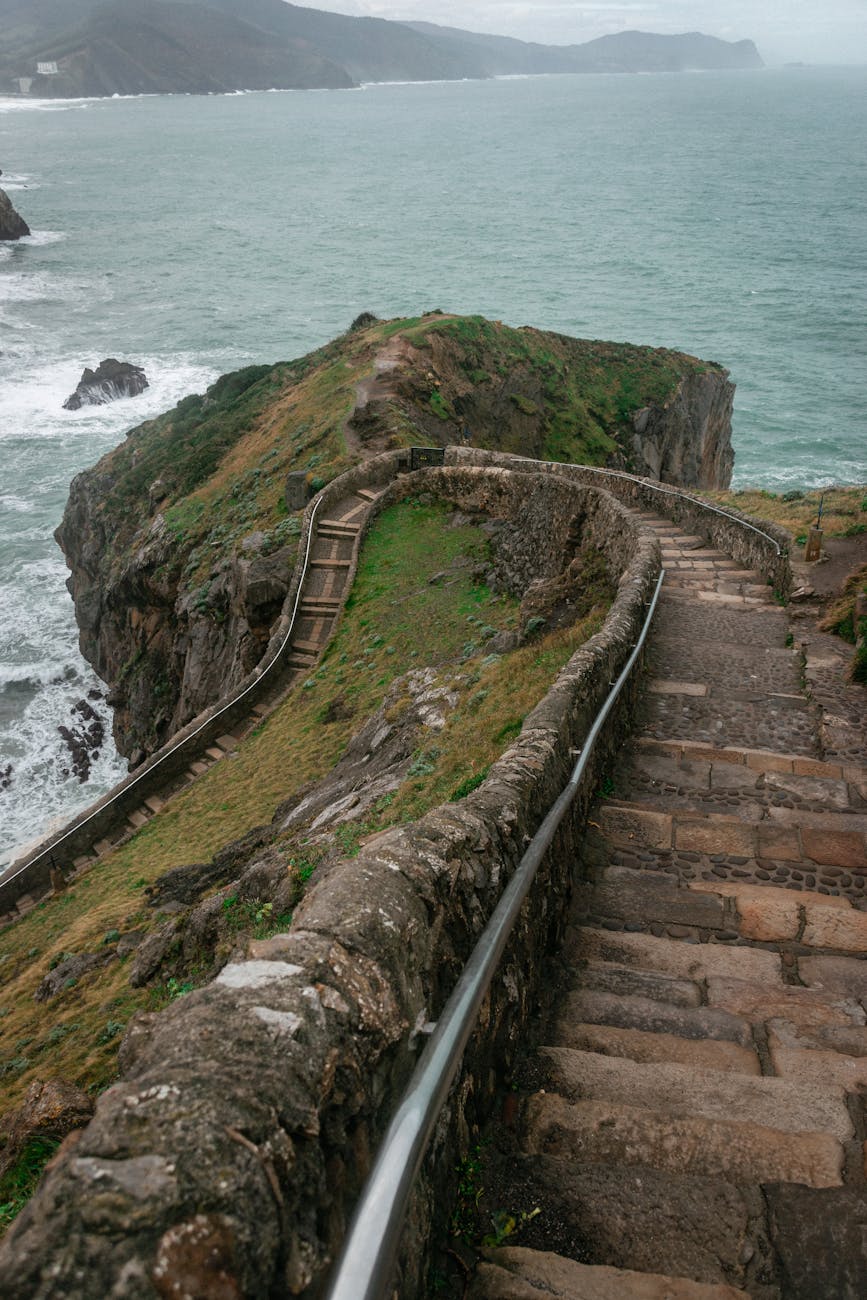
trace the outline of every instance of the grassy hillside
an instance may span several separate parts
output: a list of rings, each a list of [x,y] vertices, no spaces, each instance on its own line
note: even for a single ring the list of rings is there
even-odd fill
[[[62,1075],[96,1094],[115,1076],[117,1049],[128,1020],[138,1010],[158,1009],[209,976],[250,935],[262,937],[291,925],[291,907],[272,900],[299,897],[310,874],[331,856],[357,852],[361,840],[383,827],[417,817],[436,803],[462,797],[479,783],[573,651],[599,626],[612,591],[602,574],[594,572],[582,618],[566,629],[528,634],[520,647],[501,655],[489,653],[491,637],[520,627],[519,601],[491,591],[478,575],[490,566],[490,539],[482,529],[455,521],[441,505],[410,501],[385,511],[370,532],[344,619],[319,668],[251,735],[234,758],[218,763],[124,846],[102,859],[63,895],[40,906],[0,935],[0,1115],[18,1103],[31,1080]],[[372,718],[384,719],[397,733],[410,709],[413,671],[429,669],[427,688],[450,698],[444,727],[419,731],[412,760],[391,790],[357,816],[315,832],[303,821],[285,831],[270,819],[334,768],[357,732]],[[125,934],[151,935],[167,918],[148,904],[147,890],[168,871],[212,859],[225,845],[264,825],[248,846],[230,850],[226,883],[264,849],[278,868],[279,894],[241,892],[229,884],[217,891],[217,918],[210,937],[139,989],[128,983],[134,955],[117,956],[117,944]],[[33,1001],[41,980],[64,960],[83,953],[103,954],[107,963],[65,983],[50,1001]],[[17,1165],[0,1190],[0,1224],[14,1216],[27,1193],[17,1185],[28,1172]]]

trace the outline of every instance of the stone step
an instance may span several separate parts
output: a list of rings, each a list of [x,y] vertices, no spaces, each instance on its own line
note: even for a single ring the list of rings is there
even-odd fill
[[[608,962],[630,967],[640,971],[653,971],[693,981],[703,981],[712,976],[747,978],[763,982],[772,987],[783,984],[781,960],[778,954],[755,949],[744,949],[716,943],[687,943],[673,939],[631,932],[614,932],[584,926],[570,927],[565,936],[560,958],[567,972],[574,968],[576,980],[580,980],[584,963]]]
[[[332,531],[354,536],[360,531],[360,524],[346,520],[334,518],[329,518],[320,520],[317,525],[317,532],[321,533],[324,530]]]
[[[684,626],[689,627],[689,638],[693,643],[700,642],[711,643],[707,648],[708,663],[712,665],[717,658],[716,646],[733,644],[760,648],[773,647],[784,650],[788,629],[788,618],[782,609],[771,607],[736,609],[693,600],[689,594],[680,592],[666,592],[664,583],[655,623],[654,634],[684,636]]]
[[[320,652],[323,647],[323,643],[308,640],[294,639],[290,647],[293,652],[298,652],[314,657]]]
[[[683,805],[671,809],[662,801],[608,799],[591,814],[590,825],[612,847],[654,852],[674,850],[688,853],[740,857],[746,860],[766,859],[805,864],[808,872],[824,867],[836,867],[851,872],[867,872],[867,815],[848,811],[818,814],[802,809],[791,809],[770,805],[761,808],[762,817],[733,817],[730,813],[702,811]],[[815,778],[796,778],[808,782]]]
[[[551,1022],[550,1035],[555,1041],[567,1042],[571,1026],[588,1024],[640,1031],[646,1034],[668,1034],[688,1040],[709,1040],[733,1043],[749,1050],[755,1048],[751,1025],[746,1019],[723,1010],[708,1007],[684,1008],[634,996],[623,996],[592,990],[577,990],[566,994],[559,999]]]
[[[857,792],[843,779],[772,771],[763,772],[736,762],[652,753],[639,748],[630,760],[617,772],[617,789],[625,799],[646,805],[663,806],[672,812],[682,809],[723,813],[731,809],[740,820],[761,820],[771,807],[785,808],[791,811],[857,813],[861,804]]]
[[[733,1042],[721,1040],[683,1038],[674,1034],[571,1021],[563,1015],[556,1024],[556,1038],[559,1045],[607,1056],[624,1057],[636,1062],[653,1062],[679,1064],[701,1069],[740,1073],[756,1076],[762,1074],[757,1052]],[[825,1052],[813,1052],[817,1056],[823,1057]]]
[[[860,910],[867,908],[867,875],[859,870],[819,864],[802,858],[799,835],[769,823],[759,823],[759,851],[774,855],[763,857],[747,854],[702,853],[690,850],[657,851],[609,846],[597,835],[585,839],[580,858],[589,871],[603,864],[670,877],[682,883],[702,882],[757,886],[818,893],[828,901],[834,898],[843,898]],[[672,928],[651,924],[650,933],[657,934],[670,933]]]
[[[669,754],[677,758],[700,759],[750,767],[760,772],[790,774],[845,781],[856,784],[867,781],[867,768],[759,749],[709,746],[699,741],[666,739],[640,736],[633,739],[633,743],[639,750],[657,754]]]
[[[790,1182],[818,1188],[841,1186],[845,1155],[841,1141],[820,1131],[781,1132],[776,1128],[741,1119],[736,1111],[726,1118],[675,1117],[611,1100],[569,1102],[554,1093],[532,1095],[527,1106],[524,1148],[529,1154],[544,1154],[588,1164],[618,1164],[710,1177],[721,1177],[738,1184]]]
[[[787,1133],[825,1132],[844,1142],[854,1137],[853,1123],[845,1103],[843,1089],[836,1085],[818,1086],[786,1079],[701,1069],[673,1063],[641,1063],[558,1046],[545,1046],[538,1050],[539,1065],[547,1089],[571,1100],[621,1103],[627,1097],[631,1106],[644,1108],[671,1117],[689,1117],[723,1121],[737,1117],[738,1122],[748,1122]]]
[[[574,976],[582,989],[600,991],[621,996],[636,996],[683,1007],[696,1007],[702,1005],[702,991],[697,983],[667,973],[649,972],[618,964],[602,961],[588,961]]]
[[[850,898],[798,888],[778,888],[771,884],[716,879],[682,882],[674,876],[615,865],[606,868],[596,883],[580,883],[574,890],[572,920],[577,925],[590,924],[594,929],[609,928],[609,921],[616,921],[619,928],[654,934],[664,932],[675,938],[710,939],[739,939],[763,943],[793,943],[846,956],[867,954],[867,911],[854,908]]]
[[[580,1252],[582,1263],[687,1278],[699,1283],[739,1287],[755,1300],[779,1300],[779,1291],[772,1282],[775,1255],[766,1233],[764,1200],[759,1189],[739,1186],[729,1181],[620,1165],[585,1164],[549,1156],[529,1156],[510,1152],[492,1160],[490,1179],[496,1186],[498,1204],[542,1209],[523,1236],[527,1246],[568,1255]],[[569,1300],[580,1300],[579,1290]]]
[[[465,1295],[468,1300],[560,1300],[739,1300],[744,1300],[745,1292],[726,1285],[707,1285],[682,1278],[583,1264],[554,1253],[507,1246],[494,1249],[486,1249]]]
[[[348,559],[337,559],[318,557],[309,559],[309,568],[323,568],[348,569],[352,562]]]
[[[360,488],[355,490],[355,494],[367,502],[371,502],[377,499],[379,492],[369,488]]]
[[[867,1252],[864,1247],[867,1236],[867,1191],[864,1187],[816,1189],[784,1183],[766,1186],[764,1191],[768,1208],[770,1233],[780,1267],[782,1294],[785,1300],[862,1300],[867,1293]]]
[[[675,694],[646,694],[638,706],[637,715],[642,734],[668,740],[677,739],[700,740],[716,746],[739,745],[752,748],[765,746],[809,757],[817,756],[815,707],[801,697],[784,694],[769,695],[761,690],[754,692],[711,686],[706,696]]]

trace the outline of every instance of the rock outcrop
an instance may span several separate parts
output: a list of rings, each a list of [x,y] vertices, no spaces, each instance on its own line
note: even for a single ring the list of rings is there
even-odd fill
[[[134,430],[123,444],[74,481],[58,538],[69,564],[83,653],[110,687],[116,743],[135,764],[254,670],[264,653],[290,583],[297,552],[300,510],[311,494],[355,461],[410,445],[465,445],[561,462],[609,466],[696,487],[726,487],[731,469],[730,418],[733,387],[724,368],[671,350],[578,340],[532,329],[436,312],[405,322],[363,321],[317,353],[288,364],[254,367],[224,377],[203,396],[186,397],[175,410]]]
[[[663,405],[644,408],[633,415],[632,449],[635,471],[643,476],[681,485],[727,489],[730,483],[735,458],[730,439],[732,410],[735,385],[715,372],[685,376],[673,397]]]
[[[63,409],[76,410],[87,405],[103,405],[119,399],[138,395],[149,386],[144,370],[140,367],[128,362],[120,362],[113,358],[108,358],[99,363],[96,370],[85,368],[75,391],[63,404]]]
[[[5,191],[0,190],[0,241],[16,241],[31,234],[29,227],[13,206]]]

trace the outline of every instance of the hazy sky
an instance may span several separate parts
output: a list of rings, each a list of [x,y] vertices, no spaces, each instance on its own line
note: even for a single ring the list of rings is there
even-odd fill
[[[579,43],[607,33],[635,29],[664,33],[699,31],[729,40],[753,38],[767,63],[801,60],[808,62],[867,63],[867,0],[621,0],[610,4],[602,0],[299,0],[312,7],[392,19],[416,19],[550,43]]]

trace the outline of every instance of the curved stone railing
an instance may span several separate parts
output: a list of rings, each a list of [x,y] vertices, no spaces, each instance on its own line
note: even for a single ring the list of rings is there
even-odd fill
[[[83,1300],[99,1293],[140,1297],[162,1295],[174,1280],[190,1294],[207,1294],[206,1281],[218,1265],[225,1295],[318,1295],[375,1148],[410,1073],[427,1023],[436,1019],[527,844],[563,787],[598,710],[636,643],[659,572],[659,543],[615,497],[562,476],[460,466],[407,476],[400,488],[407,493],[422,487],[459,506],[505,512],[527,526],[521,563],[536,557],[543,578],[558,572],[557,557],[575,517],[621,579],[603,628],[574,654],[480,787],[463,801],[437,807],[414,824],[384,831],[309,890],[288,933],[248,944],[247,959],[225,966],[215,982],[130,1025],[120,1053],[124,1078],[101,1096],[92,1125],[53,1163],[38,1194],[12,1227],[0,1254],[10,1300],[37,1294]],[[398,1294],[423,1294],[421,1275],[432,1231],[446,1210],[453,1171],[473,1128],[490,1111],[496,1069],[508,1069],[532,1012],[543,958],[555,945],[564,924],[573,861],[594,791],[627,732],[638,686],[632,677],[608,723],[519,919],[443,1116],[416,1191],[401,1254]]]
[[[383,487],[407,464],[407,452],[395,451],[373,457],[334,479],[308,504],[303,517],[298,561],[283,609],[261,661],[231,692],[191,720],[136,770],[11,866],[0,880],[0,916],[11,912],[20,897],[44,894],[51,886],[51,868],[88,851],[94,843],[119,832],[131,833],[125,819],[140,807],[144,799],[163,791],[186,770],[193,759],[240,720],[247,719],[256,701],[279,686],[291,648],[293,630],[303,591],[317,514],[361,487]],[[357,556],[356,544],[349,575],[351,581]]]
[[[633,508],[664,514],[687,532],[705,537],[712,546],[731,555],[748,569],[759,571],[780,596],[787,596],[794,584],[789,555],[790,536],[786,531],[766,521],[758,520],[729,508],[724,509],[675,487],[618,470],[551,462],[542,462],[508,454],[461,447],[450,447],[445,455],[447,464],[501,465],[528,472],[547,472],[561,474],[574,480],[603,487]]]

